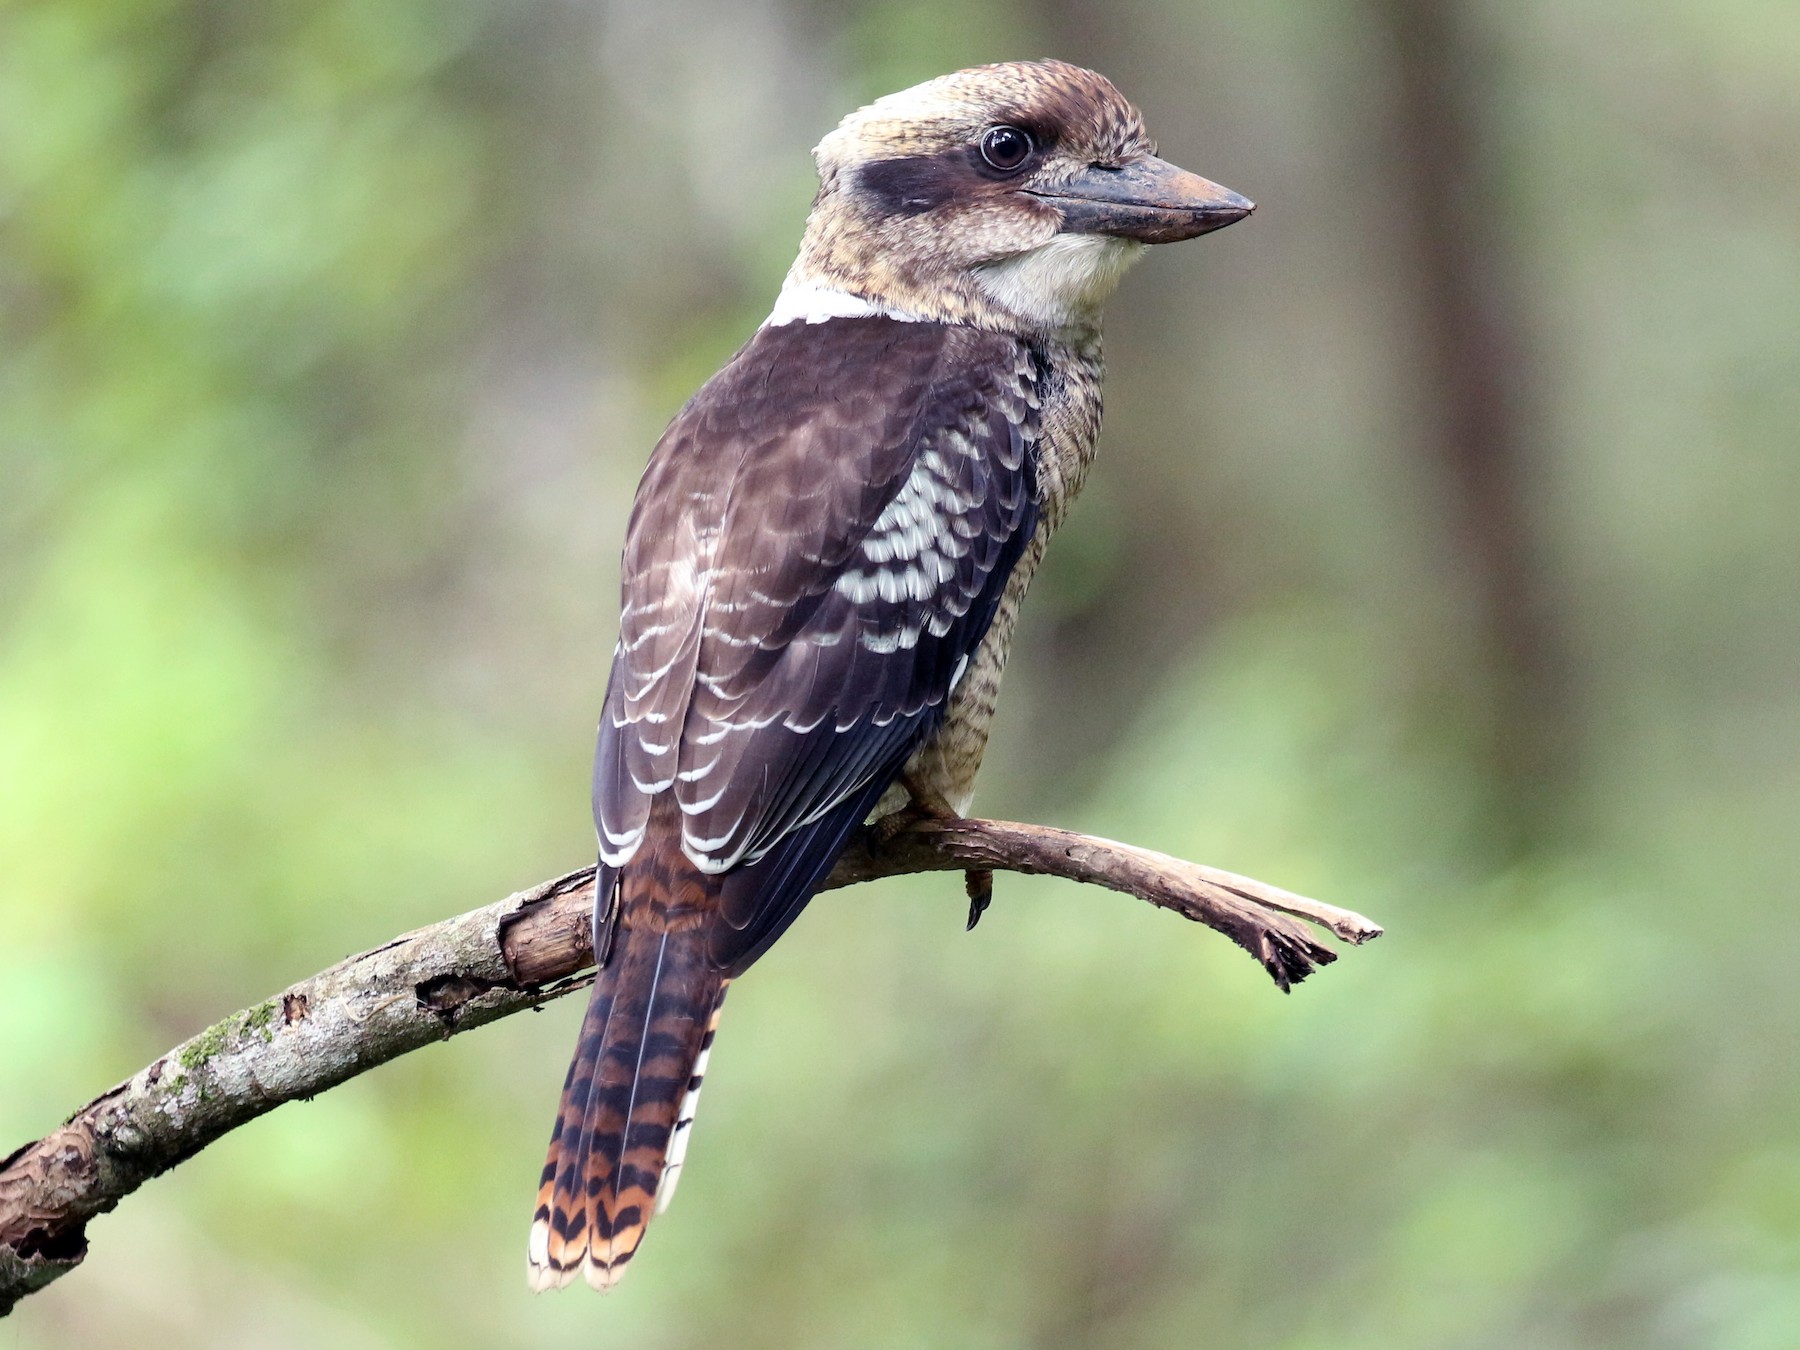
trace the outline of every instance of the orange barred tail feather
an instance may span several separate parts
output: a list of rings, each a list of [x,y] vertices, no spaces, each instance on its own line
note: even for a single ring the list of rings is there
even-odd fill
[[[596,1289],[607,1290],[621,1278],[654,1212],[659,1212],[673,1193],[727,979],[708,959],[705,928],[696,922],[706,910],[708,879],[679,861],[674,868],[629,864],[622,879],[619,924],[611,957],[595,984],[565,1086],[545,1165],[528,1248],[529,1279],[534,1291],[562,1287],[580,1272]]]

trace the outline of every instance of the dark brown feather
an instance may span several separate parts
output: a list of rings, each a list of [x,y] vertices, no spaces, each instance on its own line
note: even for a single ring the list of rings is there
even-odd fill
[[[940,713],[960,664],[976,645],[1034,520],[1035,364],[1017,339],[967,328],[874,318],[766,327],[679,415],[651,458],[628,535],[621,640],[596,760],[595,809],[608,862],[629,855],[653,794],[672,789],[682,804],[684,845],[690,855],[722,870],[748,859],[858,790]],[[884,522],[899,554],[880,558]]]

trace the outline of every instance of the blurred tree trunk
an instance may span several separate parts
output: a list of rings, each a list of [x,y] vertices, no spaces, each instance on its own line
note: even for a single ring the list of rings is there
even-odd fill
[[[1493,784],[1495,843],[1510,853],[1541,839],[1551,824],[1574,746],[1566,652],[1552,581],[1533,517],[1537,421],[1530,334],[1508,230],[1518,215],[1502,190],[1491,126],[1493,63],[1481,53],[1466,6],[1441,0],[1364,0],[1389,66],[1391,159],[1386,169],[1406,208],[1387,216],[1398,233],[1399,263],[1406,270],[1420,442],[1444,509],[1442,553],[1450,560],[1469,623],[1468,725]]]
[[[1401,207],[1383,214],[1391,231],[1398,306],[1404,322],[1401,380],[1410,385],[1419,459],[1441,510],[1432,552],[1446,561],[1445,583],[1463,620],[1454,670],[1429,673],[1426,689],[1451,705],[1450,737],[1466,745],[1491,793],[1485,815],[1497,851],[1511,855],[1542,838],[1553,822],[1575,746],[1566,652],[1553,585],[1531,507],[1539,471],[1531,335],[1508,231],[1518,214],[1503,193],[1491,125],[1494,65],[1479,48],[1467,7],[1448,0],[1362,0],[1377,63],[1372,75],[1389,94],[1383,140],[1376,150],[1382,182]],[[1166,595],[1150,578],[1205,569],[1192,541],[1161,530],[1152,512],[1137,518],[1127,548],[1144,563],[1131,569],[1150,604],[1121,604],[1078,625],[1106,627],[1100,642],[1086,632],[1084,650],[1151,651],[1171,637]],[[1035,13],[1053,50],[1069,52],[1110,71],[1132,67],[1132,48],[1154,30],[1071,0],[1036,0]],[[1135,705],[1128,677],[1106,702],[1127,718]],[[1203,617],[1188,613],[1177,639],[1191,642]],[[1115,663],[1088,663],[1093,676],[1119,677]]]

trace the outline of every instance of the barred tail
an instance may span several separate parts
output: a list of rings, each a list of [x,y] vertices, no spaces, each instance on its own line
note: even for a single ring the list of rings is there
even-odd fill
[[[614,950],[593,989],[550,1143],[528,1247],[529,1279],[535,1291],[567,1285],[579,1270],[594,1288],[607,1290],[621,1278],[654,1212],[660,1212],[673,1194],[727,979],[708,961],[705,928],[686,925],[671,930],[667,918],[682,909],[669,892],[699,881],[698,877],[673,878],[627,868]]]

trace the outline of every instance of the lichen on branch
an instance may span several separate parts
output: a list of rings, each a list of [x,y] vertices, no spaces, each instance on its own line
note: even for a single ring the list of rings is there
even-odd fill
[[[149,1180],[184,1161],[231,1130],[287,1101],[316,1095],[401,1054],[553,999],[590,982],[593,869],[583,869],[380,945],[215,1023],[74,1113],[64,1125],[0,1160],[0,1315],[82,1262],[87,1250],[86,1223]],[[1364,917],[1246,878],[1131,846],[1044,826],[968,819],[916,822],[890,839],[865,828],[854,838],[821,890],[923,871],[1004,871],[1057,876],[1130,894],[1222,932],[1258,960],[1283,992],[1338,956],[1309,924],[1358,945],[1380,935],[1380,927]]]

